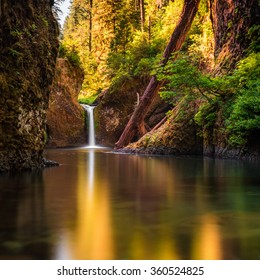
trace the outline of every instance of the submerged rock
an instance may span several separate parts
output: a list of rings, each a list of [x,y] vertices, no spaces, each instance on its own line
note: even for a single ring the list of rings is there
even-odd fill
[[[44,167],[50,167],[59,166],[59,163],[55,162],[56,161],[49,160],[45,158],[43,159],[44,165]]]

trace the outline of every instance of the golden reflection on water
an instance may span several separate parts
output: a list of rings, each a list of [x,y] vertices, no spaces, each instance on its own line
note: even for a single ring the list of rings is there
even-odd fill
[[[200,218],[200,226],[198,229],[193,241],[194,247],[192,254],[192,259],[218,260],[222,258],[222,244],[221,238],[220,229],[218,225],[217,217],[213,214],[206,214]]]
[[[107,186],[107,182],[100,177],[95,177],[95,170],[94,151],[90,150],[88,154],[88,168],[87,173],[83,165],[78,170],[80,179],[77,186],[78,208],[78,214],[76,227],[75,227],[72,239],[70,241],[70,248],[72,259],[113,259],[114,257],[111,217],[109,188]]]
[[[64,226],[57,243],[55,257],[61,259],[200,259],[224,259],[227,250],[234,251],[233,244],[229,242],[226,249],[225,237],[233,226],[237,228],[237,233],[246,232],[248,227],[243,222],[222,225],[226,218],[232,220],[232,211],[224,215],[214,209],[215,202],[210,198],[218,199],[218,195],[213,192],[223,191],[223,181],[232,186],[233,179],[226,179],[221,175],[225,173],[225,168],[221,166],[211,170],[212,166],[207,161],[201,166],[195,166],[199,162],[194,161],[194,165],[186,166],[184,161],[175,161],[165,158],[153,158],[119,155],[101,155],[90,149],[87,153],[82,153],[77,157],[76,168],[70,170],[74,179],[75,197],[75,210],[74,222],[68,227]],[[229,204],[234,208],[243,206],[243,195],[237,195]],[[213,174],[218,173],[217,178],[208,174]],[[236,183],[241,184],[237,179]],[[207,188],[208,185],[213,187]]]
[[[60,162],[61,166],[39,172],[16,174],[0,174],[0,258],[5,259],[260,259],[260,208],[259,204],[260,188],[259,165],[225,161],[216,161],[205,159],[185,159],[169,157],[145,157],[130,155],[109,154],[92,150],[77,149],[57,150],[49,151],[49,158]]]
[[[174,192],[174,185],[178,180],[174,175],[168,176],[170,173],[169,166],[162,161],[160,167],[160,173],[156,172],[158,169],[158,161],[142,159],[135,157],[129,158],[129,164],[124,166],[126,172],[122,172],[122,163],[120,158],[114,162],[118,169],[115,168],[115,173],[119,170],[115,180],[123,180],[129,182],[124,187],[124,182],[121,182],[122,189],[131,187],[136,190],[136,194],[134,198],[136,215],[128,218],[133,221],[133,227],[124,220],[124,215],[119,215],[119,221],[114,220],[112,210],[110,191],[113,186],[113,182],[107,180],[107,174],[98,173],[95,167],[95,151],[91,150],[87,153],[88,161],[87,165],[78,164],[77,195],[77,216],[75,226],[70,232],[70,234],[63,233],[60,244],[57,248],[59,258],[80,259],[114,259],[118,258],[117,253],[119,246],[116,244],[114,231],[119,227],[126,228],[130,225],[130,231],[125,230],[126,244],[124,244],[127,251],[125,254],[127,258],[136,259],[178,259],[179,257],[175,250],[174,241],[172,237],[172,232],[166,222],[159,226],[161,232],[155,236],[156,240],[147,239],[146,233],[144,229],[144,222],[140,216],[143,211],[153,211],[157,214],[158,207],[157,202],[152,202],[158,198],[154,196],[154,191],[168,203],[172,203]],[[162,216],[158,215],[154,217],[156,222],[160,224]]]

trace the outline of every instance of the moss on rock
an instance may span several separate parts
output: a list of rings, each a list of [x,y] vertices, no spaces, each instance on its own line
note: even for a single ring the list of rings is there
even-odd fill
[[[57,23],[53,16],[50,1],[36,1],[25,0],[13,2],[2,0],[0,8],[1,25],[0,30],[0,88],[1,92],[0,99],[0,171],[17,170],[29,169],[43,167],[45,164],[43,158],[44,139],[46,116],[46,110],[48,106],[49,92],[53,77],[58,47],[58,28]]]
[[[193,120],[198,108],[198,106],[194,101],[190,101],[185,98],[184,97],[172,111],[167,121],[161,126],[157,129],[146,134],[138,141],[129,145],[121,151],[133,153],[150,154],[161,154],[190,155],[195,155],[202,154],[203,145],[202,138],[198,134],[198,127]]]
[[[47,128],[48,134],[47,147],[62,147],[74,145],[78,145],[86,143],[86,136],[85,125],[84,110],[77,101],[79,92],[81,88],[84,77],[83,69],[72,65],[67,59],[58,58],[56,65],[56,72],[54,81],[52,86],[50,98],[49,107],[47,114]]]

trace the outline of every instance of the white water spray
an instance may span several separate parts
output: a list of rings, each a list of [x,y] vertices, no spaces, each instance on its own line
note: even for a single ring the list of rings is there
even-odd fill
[[[88,114],[89,126],[89,145],[90,149],[92,146],[93,148],[96,147],[95,141],[95,137],[94,120],[94,116],[93,112],[95,107],[93,106],[88,105],[84,104],[81,104],[85,110],[86,110]]]

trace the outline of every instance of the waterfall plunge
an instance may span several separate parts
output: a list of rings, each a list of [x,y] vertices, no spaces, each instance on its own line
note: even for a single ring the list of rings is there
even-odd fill
[[[85,110],[86,110],[88,114],[89,126],[89,146],[87,147],[92,148],[93,148],[97,147],[95,143],[95,136],[94,121],[94,117],[93,113],[95,106],[85,105],[87,104],[81,104]]]

